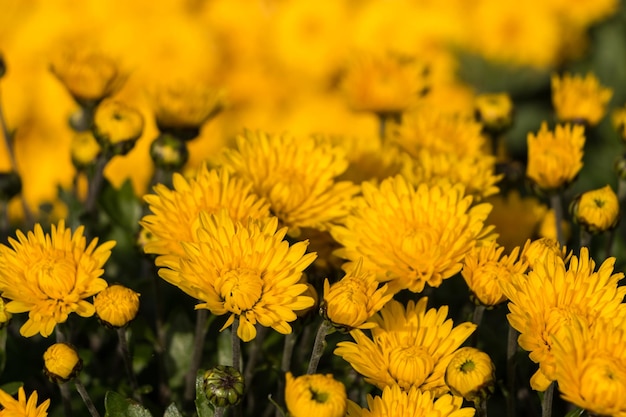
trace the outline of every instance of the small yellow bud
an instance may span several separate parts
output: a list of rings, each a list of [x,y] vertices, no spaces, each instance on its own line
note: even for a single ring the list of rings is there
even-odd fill
[[[513,103],[509,95],[504,92],[499,94],[482,94],[476,97],[475,102],[475,116],[478,121],[483,124],[485,130],[490,133],[498,134],[509,128],[513,122]]]
[[[94,117],[94,135],[102,147],[112,149],[115,155],[125,155],[133,148],[135,143],[142,133],[144,126],[144,120],[142,114],[137,110],[121,102],[114,100],[105,100],[97,107]]]
[[[457,350],[447,367],[445,377],[446,383],[454,394],[461,396],[467,400],[475,402],[485,400],[494,392],[495,372],[495,367],[489,355],[477,349],[470,347],[464,347]]]
[[[572,254],[572,252],[567,253],[567,249],[564,245],[563,248],[555,239],[547,238],[542,238],[531,241],[529,239],[524,246],[520,259],[528,264],[530,269],[535,269],[535,266],[543,262],[550,252],[563,259],[567,263]]]
[[[73,136],[71,144],[71,156],[73,165],[79,170],[83,170],[94,164],[101,151],[101,148],[90,130],[86,131],[78,132]]]
[[[585,228],[586,231],[592,234],[600,233],[614,228],[618,224],[620,210],[618,198],[614,191],[607,184],[605,187],[583,193],[575,198],[570,207],[571,213],[575,221]]]
[[[119,284],[115,284],[108,287],[99,293],[94,298],[94,305],[97,315],[104,324],[110,327],[117,328],[123,327],[135,318],[139,309],[139,294],[128,288]]]
[[[70,345],[66,343],[56,343],[51,346],[45,351],[43,356],[44,360],[44,370],[47,376],[54,382],[60,383],[68,381],[76,376],[80,371],[82,367],[82,361],[78,355],[77,351]]]

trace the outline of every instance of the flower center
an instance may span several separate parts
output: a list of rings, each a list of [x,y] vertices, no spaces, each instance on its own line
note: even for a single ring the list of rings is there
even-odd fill
[[[418,346],[412,346],[402,347],[400,346],[395,348],[390,352],[389,359],[389,373],[397,382],[400,387],[407,390],[412,386],[420,387],[426,379],[432,372],[434,365],[433,359],[426,350]]]
[[[315,391],[313,388],[309,387],[309,391],[311,395],[311,399],[316,402],[319,403],[324,403],[328,400],[329,394],[325,392]]]
[[[36,282],[43,293],[47,296],[52,299],[62,300],[74,290],[77,272],[75,263],[70,259],[52,256],[41,260],[32,265],[28,272],[31,282]]]
[[[472,372],[475,368],[476,367],[475,363],[471,360],[466,360],[460,367],[460,371],[465,374],[466,373]]]
[[[261,297],[263,289],[263,282],[257,270],[243,268],[238,268],[229,271],[222,275],[218,281],[216,286],[224,302],[224,307],[228,310],[236,314],[240,314],[244,311],[250,310],[257,302]]]

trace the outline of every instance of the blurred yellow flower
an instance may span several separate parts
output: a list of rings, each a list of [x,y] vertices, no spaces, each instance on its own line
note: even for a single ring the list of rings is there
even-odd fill
[[[102,101],[96,109],[94,117],[94,135],[102,147],[113,149],[116,154],[125,154],[131,150],[137,140],[142,135],[144,126],[144,120],[142,114],[137,110],[120,101],[109,99]]]
[[[475,247],[467,253],[464,259],[464,265],[461,273],[471,292],[471,297],[476,304],[488,306],[495,306],[507,300],[501,289],[500,281],[510,281],[513,274],[524,274],[529,266],[523,261],[518,259],[520,252],[520,247],[515,247],[509,255],[502,256],[505,248],[493,241]]]
[[[247,184],[241,179],[233,178],[224,170],[210,170],[204,163],[199,169],[195,177],[191,179],[185,179],[179,172],[173,175],[173,190],[162,184],[157,184],[154,188],[155,194],[148,194],[143,197],[152,213],[144,216],[140,223],[153,237],[145,243],[144,250],[148,254],[185,256],[182,242],[190,242],[198,240],[196,233],[200,212],[215,213],[223,208],[227,209],[230,217],[235,221],[245,221],[249,218],[258,219],[269,217],[269,205],[251,192],[251,184]]]
[[[48,415],[47,411],[50,404],[50,399],[46,400],[37,406],[38,394],[34,390],[27,400],[23,386],[18,389],[18,399],[16,400],[6,392],[0,389],[0,404],[3,408],[0,412],[0,416],[5,417],[45,417]]]
[[[491,230],[484,222],[491,208],[488,204],[472,205],[472,197],[464,195],[463,186],[430,186],[422,184],[415,188],[400,175],[382,181],[378,187],[368,182],[362,184],[362,197],[356,198],[355,207],[342,226],[333,227],[331,234],[343,247],[336,251],[338,256],[353,261],[363,258],[363,268],[376,272],[378,281],[389,282],[390,292],[408,288],[411,292],[421,292],[426,284],[437,288],[443,281],[461,271],[463,257],[475,244],[477,240],[486,237]]]
[[[552,352],[555,358],[556,366],[555,376],[557,380],[560,393],[565,400],[589,412],[589,414],[605,416],[626,416],[626,330],[623,326],[623,322],[617,325],[612,321],[600,319],[591,323],[575,321],[552,339]]]
[[[552,86],[552,100],[558,119],[562,122],[581,123],[593,126],[599,123],[606,113],[606,108],[613,94],[611,89],[602,86],[594,74],[588,73],[584,78],[579,75],[564,74],[561,78],[557,74],[553,75],[551,80]]]
[[[108,326],[115,328],[119,328],[124,326],[134,319],[138,312],[139,308],[139,294],[128,288],[122,285],[115,284],[108,287],[99,293],[94,298],[94,306],[98,318]]]
[[[618,287],[618,282],[625,274],[613,272],[615,258],[607,258],[596,272],[595,262],[590,258],[588,248],[582,246],[579,257],[573,256],[568,267],[563,259],[553,252],[548,252],[544,260],[535,265],[534,269],[526,275],[516,275],[511,282],[502,282],[503,291],[510,301],[508,319],[511,326],[521,333],[517,341],[523,349],[530,352],[530,359],[541,365],[537,372],[546,377],[533,380],[548,382],[555,380],[555,360],[552,351],[552,340],[571,326],[573,321],[579,320],[588,325],[603,317],[609,319],[617,315],[626,293],[626,287]],[[543,384],[532,388],[542,391],[548,387]]]
[[[475,115],[477,120],[482,123],[486,130],[497,134],[505,130],[511,126],[513,122],[513,103],[509,94],[505,93],[486,93],[478,95],[475,99]]]
[[[345,331],[349,331],[355,328],[364,329],[374,327],[375,324],[367,320],[377,312],[392,298],[393,294],[387,292],[387,285],[379,286],[375,272],[362,269],[362,263],[359,259],[342,279],[331,286],[326,278],[324,282],[324,298],[322,306],[323,314],[335,327]]]
[[[548,209],[543,216],[536,230],[536,238],[548,238],[555,241],[557,240],[556,218],[556,214],[554,209]],[[564,240],[567,242],[571,236],[571,224],[564,218],[561,222],[561,227],[564,236]]]
[[[195,308],[206,308],[216,315],[230,314],[222,330],[231,325],[237,316],[239,323],[237,334],[244,341],[250,341],[256,337],[256,324],[271,328],[285,335],[291,332],[290,322],[297,318],[295,312],[314,305],[314,299],[305,295],[308,285],[299,282],[302,272],[316,257],[315,253],[305,254],[308,242],[298,242],[290,246],[284,238],[288,228],[278,229],[278,219],[274,217],[264,220],[249,219],[246,223],[232,220],[226,209],[221,209],[217,214],[201,213],[197,229],[197,242],[183,242],[185,257],[167,256],[158,257],[157,264],[162,267],[158,274],[168,282],[201,301]]]
[[[587,29],[590,26],[603,20],[614,14],[619,8],[621,4],[619,0],[577,0],[575,6],[568,0],[551,0],[545,4],[558,18],[565,20],[565,24]]]
[[[261,132],[247,131],[237,138],[237,149],[227,149],[224,154],[224,165],[233,175],[253,184],[252,190],[258,195],[263,197],[269,202],[272,214],[278,217],[282,225],[288,226],[290,235],[297,236],[303,227],[316,228],[324,231],[347,215],[354,194],[358,193],[358,187],[347,181],[334,180],[347,169],[348,163],[343,150],[324,139],[311,137],[299,138],[287,135],[271,135]]]
[[[407,417],[420,417],[427,416],[450,417],[473,417],[475,413],[475,409],[470,407],[463,407],[463,400],[461,397],[445,394],[437,398],[430,391],[422,391],[414,386],[408,390],[402,390],[398,385],[386,386],[382,391],[382,395],[374,397],[368,394],[367,399],[368,409],[362,409],[355,403],[349,402],[347,417],[394,417],[398,416]]]
[[[71,149],[70,148],[72,162],[77,169],[83,170],[92,165],[95,164],[97,158],[101,151],[101,148],[94,136],[91,130],[87,130],[89,131],[77,132],[72,136]]]
[[[347,398],[345,387],[340,381],[335,380],[331,374],[319,374],[305,375],[294,378],[291,372],[287,372],[286,376],[285,397],[286,405],[290,416],[295,417],[342,417],[345,415]]]
[[[547,122],[543,122],[537,134],[529,133],[527,138],[528,148],[528,162],[526,175],[536,187],[547,192],[557,190],[568,185],[575,179],[583,165],[583,149],[585,142],[585,136],[584,127],[579,125],[557,125],[553,132],[548,130]]]
[[[626,106],[622,106],[622,107],[615,109],[612,114],[611,120],[614,128],[618,133],[623,142],[626,142]]]
[[[24,235],[21,231],[17,230],[17,240],[9,238],[10,247],[0,244],[0,289],[3,297],[10,300],[6,306],[7,311],[14,313],[29,312],[29,318],[19,331],[23,336],[30,337],[39,333],[45,337],[49,336],[57,324],[65,322],[69,314],[74,312],[83,317],[91,317],[95,311],[94,306],[85,300],[107,287],[107,282],[101,278],[103,267],[109,257],[115,242],[111,241],[98,245],[98,239],[93,239],[87,247],[84,235],[84,226],[79,227],[73,234],[62,219],[56,226],[52,225],[51,234],[44,234],[41,224],[35,224],[34,231]]]
[[[477,403],[480,401],[484,401],[494,392],[495,386],[495,367],[489,355],[482,351],[472,347],[464,347],[457,350],[450,362],[446,370],[446,382],[453,394],[461,396],[465,399]]]
[[[391,300],[372,319],[378,326],[371,329],[372,338],[367,337],[361,330],[354,330],[350,333],[356,342],[339,342],[333,354],[343,357],[359,373],[364,376],[366,381],[382,389],[388,386],[398,385],[402,390],[407,391],[414,387],[424,391],[430,391],[435,398],[449,392],[444,379],[445,371],[454,353],[473,332],[477,328],[475,324],[467,322],[454,327],[451,319],[447,319],[448,310],[447,306],[427,310],[427,298],[423,297],[416,303],[410,300],[405,308],[399,301]]]
[[[43,354],[44,364],[44,369],[47,376],[54,382],[66,382],[76,376],[80,371],[82,367],[82,361],[74,347],[66,343],[55,343],[48,348]]]
[[[620,209],[618,197],[608,184],[602,188],[585,192],[580,195],[572,202],[571,209],[574,219],[578,223],[586,230],[590,233],[600,233],[614,228],[619,220],[620,214]]]

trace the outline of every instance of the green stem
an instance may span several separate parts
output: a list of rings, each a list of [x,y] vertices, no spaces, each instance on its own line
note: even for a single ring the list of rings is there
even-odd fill
[[[234,322],[233,322],[231,331],[232,351],[232,356],[233,366],[237,371],[241,371],[241,340],[237,333],[239,326],[239,316],[235,316]]]
[[[476,417],[487,417],[487,401],[486,399],[482,399],[475,402],[476,413]]]
[[[207,330],[206,324],[208,317],[208,310],[203,308],[197,310],[196,317],[196,322],[192,358],[189,369],[185,377],[185,386],[184,397],[185,401],[192,401],[195,396],[196,378],[198,370],[200,366]]]
[[[78,377],[74,381],[77,390],[83,400],[89,411],[92,417],[100,417],[100,415],[96,408],[87,391],[82,383]]]
[[[214,413],[214,417],[223,417],[226,409],[225,407],[216,407]]]
[[[472,322],[478,326],[482,321],[483,315],[485,310],[485,306],[481,305],[476,305],[473,313]]]
[[[297,337],[293,331],[285,336],[282,356],[281,361],[281,376],[283,377],[278,380],[277,402],[281,404],[284,402],[284,391],[285,385],[284,376],[290,369],[294,349],[297,339]],[[284,413],[280,407],[276,403],[275,417],[284,417]]]
[[[325,320],[320,324],[316,337],[314,345],[307,372],[307,374],[314,374],[317,370],[318,365],[322,355],[326,346],[326,342],[325,340],[326,336],[332,327],[332,325],[329,321]]]
[[[551,417],[552,411],[553,398],[555,386],[555,384],[553,381],[546,390],[543,397],[542,404],[542,417]]]
[[[518,346],[517,342],[518,332],[509,324],[508,328],[507,345],[506,357],[508,397],[507,398],[507,417],[515,417],[516,383],[515,385],[516,377],[516,362],[515,357]]]
[[[111,157],[108,152],[104,151],[97,158],[93,176],[89,178],[88,193],[85,205],[85,210],[88,214],[92,214],[94,212],[98,196],[104,182],[104,170]]]
[[[591,234],[584,229],[584,227],[581,227],[580,232],[580,240],[579,244],[580,248],[585,247],[589,247],[591,242],[592,236]]]
[[[562,225],[563,218],[564,218],[562,202],[562,197],[561,192],[550,195],[550,204],[555,213],[555,223],[557,238],[558,243],[562,246],[565,244],[565,240],[564,233]]]
[[[129,349],[128,344],[126,328],[117,328],[117,333],[119,341],[119,347],[130,383],[134,398],[142,405],[142,399],[138,389],[138,385],[137,381],[132,365],[132,360]]]

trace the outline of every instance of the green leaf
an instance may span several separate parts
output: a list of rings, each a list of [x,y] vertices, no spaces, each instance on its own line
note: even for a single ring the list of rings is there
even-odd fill
[[[167,408],[164,413],[164,417],[182,417],[181,413],[176,406],[175,403],[171,403]]]
[[[98,200],[101,207],[112,220],[115,224],[120,226],[132,234],[138,229],[138,222],[141,217],[141,204],[139,199],[135,194],[130,180],[126,180],[119,189],[115,189],[109,182],[105,183],[101,192]]]
[[[13,396],[18,393],[18,389],[24,385],[22,384],[24,383],[15,381],[16,382],[11,382],[4,384],[0,386],[0,389]]]
[[[577,408],[569,412],[564,416],[566,417],[578,417],[582,415],[585,411],[585,410],[581,408]]]
[[[191,366],[192,355],[191,351],[194,344],[194,340],[193,327],[186,314],[181,311],[177,311],[168,318],[172,331],[169,338],[167,348],[168,361],[167,362],[170,388],[175,389],[183,385],[187,371]]]
[[[221,332],[218,336],[218,364],[232,365],[232,344],[231,327]]]
[[[110,391],[105,394],[105,417],[152,417],[151,413],[145,408],[132,399],[128,399],[117,393]]]
[[[197,412],[199,417],[213,417],[214,413],[213,409],[210,404],[204,390],[203,383],[205,370],[199,370],[197,374],[196,381],[196,396],[195,403]]]

